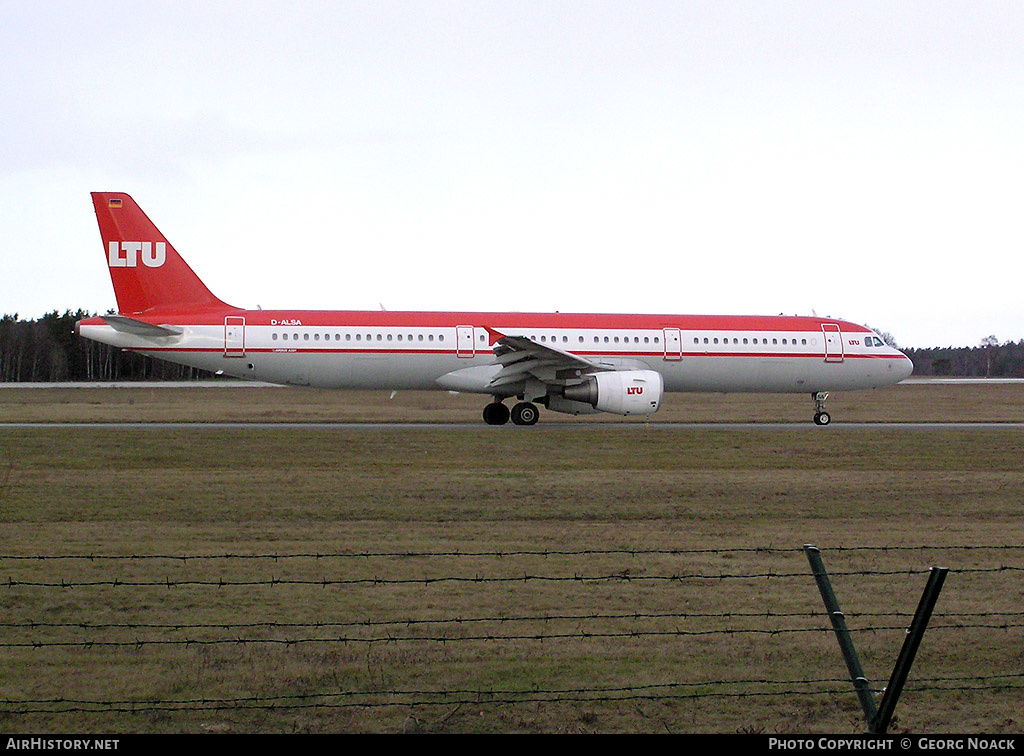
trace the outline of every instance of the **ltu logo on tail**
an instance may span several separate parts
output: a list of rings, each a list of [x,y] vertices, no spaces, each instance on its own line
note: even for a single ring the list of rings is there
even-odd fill
[[[166,242],[123,242],[111,241],[108,245],[108,267],[137,267],[140,259],[143,265],[152,268],[160,267],[165,263],[166,255]]]

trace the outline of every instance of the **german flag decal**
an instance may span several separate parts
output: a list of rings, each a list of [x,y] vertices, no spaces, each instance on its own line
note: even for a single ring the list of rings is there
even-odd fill
[[[108,207],[113,208],[122,208],[122,199],[116,199],[112,198],[108,200]]]

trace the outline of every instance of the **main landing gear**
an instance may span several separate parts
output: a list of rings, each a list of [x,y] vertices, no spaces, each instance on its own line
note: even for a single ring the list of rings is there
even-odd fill
[[[814,417],[814,421],[816,425],[823,426],[829,425],[831,421],[831,416],[825,409],[825,402],[829,396],[829,392],[815,392],[810,395],[815,403],[816,411]]]
[[[502,425],[508,422],[510,415],[509,409],[501,402],[495,401],[485,406],[483,413],[483,418],[486,424],[491,425]]]
[[[486,405],[483,411],[483,419],[487,425],[504,425],[511,419],[514,424],[528,426],[536,424],[539,418],[539,409],[531,402],[519,402],[510,410],[499,400]]]

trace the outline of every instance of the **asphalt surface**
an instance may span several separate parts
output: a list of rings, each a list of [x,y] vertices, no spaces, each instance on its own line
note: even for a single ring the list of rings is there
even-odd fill
[[[58,423],[14,422],[0,424],[0,429],[91,429],[148,430],[193,430],[197,431],[233,429],[268,430],[406,430],[413,429],[466,430],[485,429],[497,433],[521,427],[510,424],[498,427],[487,426],[483,422],[463,423],[367,423],[269,422],[82,422]],[[562,422],[523,427],[523,431],[542,432],[546,429],[600,427],[604,429],[618,428],[623,430],[641,428],[648,430],[675,429],[706,430],[710,429],[759,431],[764,430],[839,432],[846,430],[886,430],[899,431],[1013,429],[1024,430],[1024,423],[1010,422],[1002,423],[986,422],[883,423],[879,422],[865,423],[835,421],[828,426],[820,427],[810,422],[802,423],[642,423],[582,423]]]

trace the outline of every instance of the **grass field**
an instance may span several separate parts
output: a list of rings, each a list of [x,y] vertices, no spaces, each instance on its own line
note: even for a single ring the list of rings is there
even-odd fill
[[[0,422],[193,422],[197,421],[262,422],[480,422],[484,397],[443,392],[400,392],[391,400],[386,392],[352,391],[329,391],[288,387],[237,388],[153,388],[142,384],[137,388],[61,388],[0,390]],[[887,389],[833,394],[827,403],[835,422],[1024,422],[1024,384],[928,384],[911,382]],[[808,395],[692,394],[670,394],[650,423],[654,424],[678,422],[810,422],[814,405]],[[542,410],[542,423],[644,423],[640,418],[622,418],[608,414],[574,417]]]
[[[412,421],[423,427],[132,428],[6,427],[0,442],[0,559],[1,578],[0,728],[8,732],[400,732],[859,732],[865,725],[800,545],[820,546],[867,675],[877,689],[887,680],[931,565],[952,569],[891,729],[900,732],[1018,732],[1022,729],[1024,557],[1022,431],[1014,427],[842,428],[843,421],[1024,421],[1024,385],[909,386],[830,399],[835,426],[813,428],[809,397],[672,396],[650,424],[634,420],[566,425],[547,412],[537,428],[440,428],[429,421],[478,421],[480,400],[451,395],[335,393],[281,389],[53,389],[0,391],[0,419],[7,421]],[[785,428],[659,427],[662,422],[749,420],[795,422]]]

